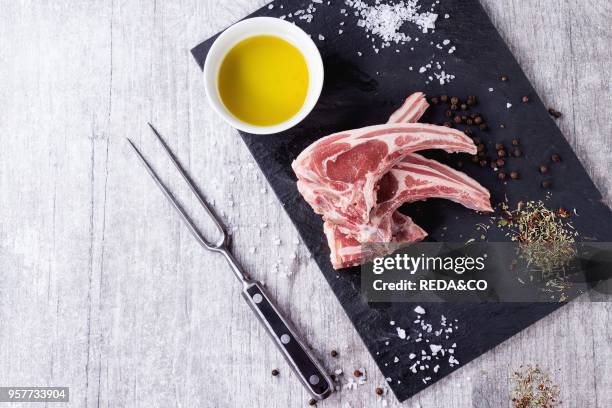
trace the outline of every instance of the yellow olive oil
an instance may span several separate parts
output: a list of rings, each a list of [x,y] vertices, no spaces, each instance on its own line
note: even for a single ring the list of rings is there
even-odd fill
[[[304,103],[308,89],[309,75],[305,58],[297,48],[285,40],[275,36],[261,35],[245,39],[234,46],[223,59],[219,72],[218,87],[221,99],[226,108],[237,118],[249,124],[260,126],[269,126],[281,123],[289,119],[299,111]]]

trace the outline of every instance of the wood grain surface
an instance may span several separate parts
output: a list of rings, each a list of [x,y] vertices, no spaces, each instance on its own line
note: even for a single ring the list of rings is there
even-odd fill
[[[202,223],[206,221],[149,132],[147,120],[155,124],[231,228],[236,256],[253,275],[265,282],[271,292],[330,370],[341,368],[348,373],[363,366],[368,371],[368,382],[355,390],[343,390],[318,406],[339,407],[377,407],[384,403],[373,391],[385,382],[296,233],[236,133],[213,114],[205,99],[203,79],[188,49],[265,3],[259,0],[185,0],[168,2],[0,0],[0,386],[70,386],[70,407],[307,407],[308,397],[240,297],[239,288],[222,258],[202,251],[145,174],[124,141],[130,136]],[[544,101],[565,114],[558,123],[607,201],[612,204],[612,121],[607,117],[612,98],[608,71],[612,62],[611,3],[604,0],[482,0],[485,7]],[[386,394],[388,406],[423,407],[509,407],[510,373],[522,363],[540,363],[561,387],[565,407],[612,407],[612,306],[608,303],[575,303],[564,307],[401,405]],[[274,367],[282,372],[277,378],[269,374]],[[330,350],[337,349],[340,356],[331,358]]]

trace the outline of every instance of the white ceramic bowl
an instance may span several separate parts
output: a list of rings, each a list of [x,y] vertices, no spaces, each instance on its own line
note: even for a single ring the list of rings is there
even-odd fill
[[[233,25],[220,34],[211,47],[205,61],[204,72],[206,93],[209,101],[214,110],[227,122],[236,129],[255,134],[272,134],[286,130],[296,125],[308,115],[314,107],[322,90],[324,75],[322,59],[318,49],[308,34],[295,25],[280,19],[268,17],[256,17],[241,21]],[[221,99],[218,88],[218,79],[220,66],[225,56],[236,44],[245,39],[258,35],[272,35],[282,38],[296,47],[303,55],[306,61],[309,74],[309,85],[304,103],[300,110],[291,118],[281,123],[270,126],[258,126],[247,123],[237,118],[226,108]]]

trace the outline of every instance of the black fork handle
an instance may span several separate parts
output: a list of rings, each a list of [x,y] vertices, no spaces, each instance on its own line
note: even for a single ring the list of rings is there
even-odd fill
[[[262,284],[256,281],[251,281],[245,284],[243,291],[243,296],[277,346],[292,369],[315,400],[322,400],[328,397],[333,391],[333,385],[331,380],[297,334],[290,323],[281,313],[270,299]]]

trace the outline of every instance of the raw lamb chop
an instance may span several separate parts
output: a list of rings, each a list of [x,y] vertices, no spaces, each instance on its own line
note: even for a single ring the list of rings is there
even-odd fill
[[[397,244],[415,242],[425,239],[426,233],[409,218],[397,211],[401,205],[431,198],[443,198],[451,200],[477,211],[492,211],[488,191],[466,175],[436,161],[428,159],[416,154],[411,154],[395,167],[380,181],[378,195],[380,202],[372,211],[370,222],[366,224],[353,224],[349,228],[326,222],[325,229],[330,244],[332,264],[336,269],[360,264],[374,257],[386,254],[386,247],[377,244],[388,242]],[[333,240],[329,238],[333,232]],[[366,252],[367,247],[371,253]]]
[[[354,225],[352,231],[343,228],[344,233],[336,226],[330,223],[325,227],[330,231],[334,228],[334,239],[329,241],[332,252],[332,263],[336,269],[362,263],[375,256],[384,254],[384,248],[376,254],[359,254],[362,242],[384,242],[389,240],[395,243],[415,242],[424,239],[425,234],[413,234],[415,223],[406,216],[399,213],[397,209],[402,203],[403,198],[411,193],[415,194],[412,201],[428,198],[424,195],[451,199],[473,209],[484,211],[491,211],[489,195],[488,191],[475,181],[464,174],[433,160],[426,159],[416,154],[410,154],[384,177],[379,184],[381,188],[378,193],[379,204],[372,210],[370,223]],[[421,92],[417,92],[408,97],[405,102],[389,119],[389,123],[405,121],[418,121],[429,105]],[[419,193],[406,181],[419,177],[430,180],[424,182],[430,189],[422,188]],[[406,223],[394,221],[403,217],[411,221],[405,234],[401,232]],[[472,189],[475,200],[471,200],[467,193]],[[345,251],[344,245],[348,245],[351,250]],[[361,242],[355,238],[351,238],[351,233],[359,238]],[[414,170],[414,175],[403,174]],[[441,176],[436,180],[435,175]]]
[[[369,222],[364,222],[356,218],[348,217],[334,204],[338,197],[338,191],[332,191],[325,185],[321,186],[310,180],[299,179],[298,184],[299,190],[309,203],[318,202],[320,212],[327,219],[345,219],[346,223],[324,222],[324,230],[330,247],[332,264],[335,269],[358,265],[379,256],[392,252],[394,248],[390,244],[398,244],[423,240],[427,234],[407,216],[396,211],[403,203],[422,200],[432,197],[447,198],[473,209],[483,211],[491,211],[489,192],[470,177],[447,166],[413,153],[409,153],[385,175],[376,186],[374,191],[377,196],[377,205],[371,210]],[[388,123],[410,123],[418,121],[429,106],[423,93],[418,92],[409,96],[401,107],[390,116]]]
[[[393,222],[392,215],[402,204],[425,200],[429,198],[441,198],[453,201],[473,210],[487,212],[492,211],[489,192],[473,179],[466,175],[434,160],[427,159],[417,154],[410,154],[381,179],[378,192],[379,202],[370,215],[370,222],[365,234],[375,231],[371,236],[356,236],[363,242],[368,242],[373,240],[388,241],[393,233]]]
[[[463,152],[475,154],[477,149],[472,140],[461,131],[434,125],[409,123],[378,125],[337,133],[318,140],[304,150],[292,164],[293,169],[301,182],[299,188],[316,213],[323,215],[325,220],[340,224],[350,221],[368,223],[370,212],[376,203],[376,184],[389,170],[407,155],[416,151],[430,149],[442,149],[448,152]],[[315,186],[316,191],[309,193],[304,190]]]

